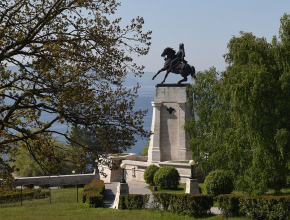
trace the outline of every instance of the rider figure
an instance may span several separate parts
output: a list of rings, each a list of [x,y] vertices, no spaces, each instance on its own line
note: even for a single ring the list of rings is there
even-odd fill
[[[185,44],[181,43],[179,45],[179,50],[176,55],[176,58],[172,60],[170,67],[170,69],[171,69],[178,64],[182,62],[183,63],[187,63],[186,59],[185,61],[184,59],[185,55],[184,45]]]

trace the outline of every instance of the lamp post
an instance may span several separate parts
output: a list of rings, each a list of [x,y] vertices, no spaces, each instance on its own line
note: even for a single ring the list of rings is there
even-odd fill
[[[193,174],[193,166],[195,165],[195,161],[194,160],[190,160],[189,163],[190,166],[191,164],[191,174],[190,179],[195,179],[194,175]]]
[[[120,166],[122,170],[122,178],[120,182],[121,183],[126,183],[124,176],[124,171],[126,167],[126,164],[124,163],[123,162]]]

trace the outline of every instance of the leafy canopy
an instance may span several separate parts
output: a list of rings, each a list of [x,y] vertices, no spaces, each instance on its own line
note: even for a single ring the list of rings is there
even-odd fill
[[[75,165],[69,161],[72,161],[71,155],[66,153],[59,149],[63,149],[65,144],[65,143],[59,141],[50,135],[48,134],[42,134],[42,141],[31,141],[27,146],[25,142],[21,142],[19,146],[15,147],[14,151],[10,152],[10,156],[14,158],[14,163],[13,161],[11,165],[15,167],[15,174],[22,177],[45,176],[44,168],[39,165],[37,161],[45,160],[45,163],[50,170],[54,170],[54,173],[61,175],[70,174],[75,167]],[[73,149],[70,150],[73,152]],[[52,160],[51,158],[55,158]]]
[[[235,179],[236,189],[253,194],[262,194],[269,188],[274,188],[277,192],[290,181],[290,146],[290,101],[289,97],[290,87],[290,15],[285,14],[282,18],[278,37],[274,36],[270,44],[265,38],[258,38],[251,33],[241,32],[239,37],[233,37],[228,44],[228,53],[224,55],[226,61],[229,65],[219,78],[214,68],[197,75],[196,84],[191,86],[194,97],[193,103],[195,114],[199,117],[188,122],[186,128],[191,138],[190,147],[193,152],[193,159],[199,162],[200,168],[205,172],[216,169],[230,170]]]
[[[69,138],[68,134],[53,130],[51,126],[58,122],[67,124],[82,125],[97,133],[99,138],[103,140],[104,147],[109,150],[110,137],[114,137],[123,148],[128,148],[136,141],[134,135],[146,136],[142,124],[145,111],[133,111],[134,100],[137,95],[138,86],[133,89],[127,89],[122,86],[128,71],[134,72],[136,76],[141,76],[144,66],[136,66],[129,54],[134,53],[145,56],[149,51],[151,31],[143,32],[142,27],[144,21],[142,16],[132,20],[131,24],[123,28],[119,26],[121,17],[113,20],[108,17],[114,13],[120,4],[112,0],[0,0],[0,154],[8,154],[11,150],[11,144],[17,144],[20,140],[27,143],[41,139],[41,134],[48,133],[57,134]],[[9,179],[13,170],[8,161],[4,161],[0,156],[0,178]],[[14,72],[7,69],[7,64],[19,66],[19,72]],[[51,115],[51,120],[40,118],[45,114]],[[22,135],[17,137],[16,132]]]

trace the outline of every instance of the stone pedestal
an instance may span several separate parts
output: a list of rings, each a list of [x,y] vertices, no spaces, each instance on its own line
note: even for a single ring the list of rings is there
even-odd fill
[[[188,179],[186,183],[186,189],[185,193],[192,194],[200,194],[199,190],[198,183],[197,179]]]
[[[186,90],[186,84],[158,84],[155,89],[155,98],[153,103],[152,101],[153,112],[151,130],[153,134],[150,138],[150,141],[148,153],[148,162],[152,163],[162,161],[182,161],[191,159],[191,152],[188,147],[188,139],[186,131],[184,130],[185,120],[190,118],[192,114],[192,107],[188,105],[187,101],[188,97],[188,94]]]
[[[117,190],[113,206],[111,207],[117,209],[119,208],[119,199],[120,195],[128,195],[129,193],[129,188],[128,183],[118,183]]]

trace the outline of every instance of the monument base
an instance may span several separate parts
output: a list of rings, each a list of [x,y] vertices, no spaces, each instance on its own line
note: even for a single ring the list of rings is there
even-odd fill
[[[185,193],[192,194],[200,194],[199,190],[198,183],[197,179],[188,179],[186,183],[186,189]]]
[[[178,149],[178,160],[181,161],[187,160],[191,160],[192,156],[192,152],[187,149]]]
[[[113,206],[111,207],[117,209],[119,208],[119,199],[120,195],[128,195],[129,193],[129,188],[128,183],[118,183],[116,195]]]
[[[159,162],[160,160],[160,149],[155,150],[154,148],[151,152],[152,153],[148,155],[148,160],[146,161],[152,163],[155,162]]]

